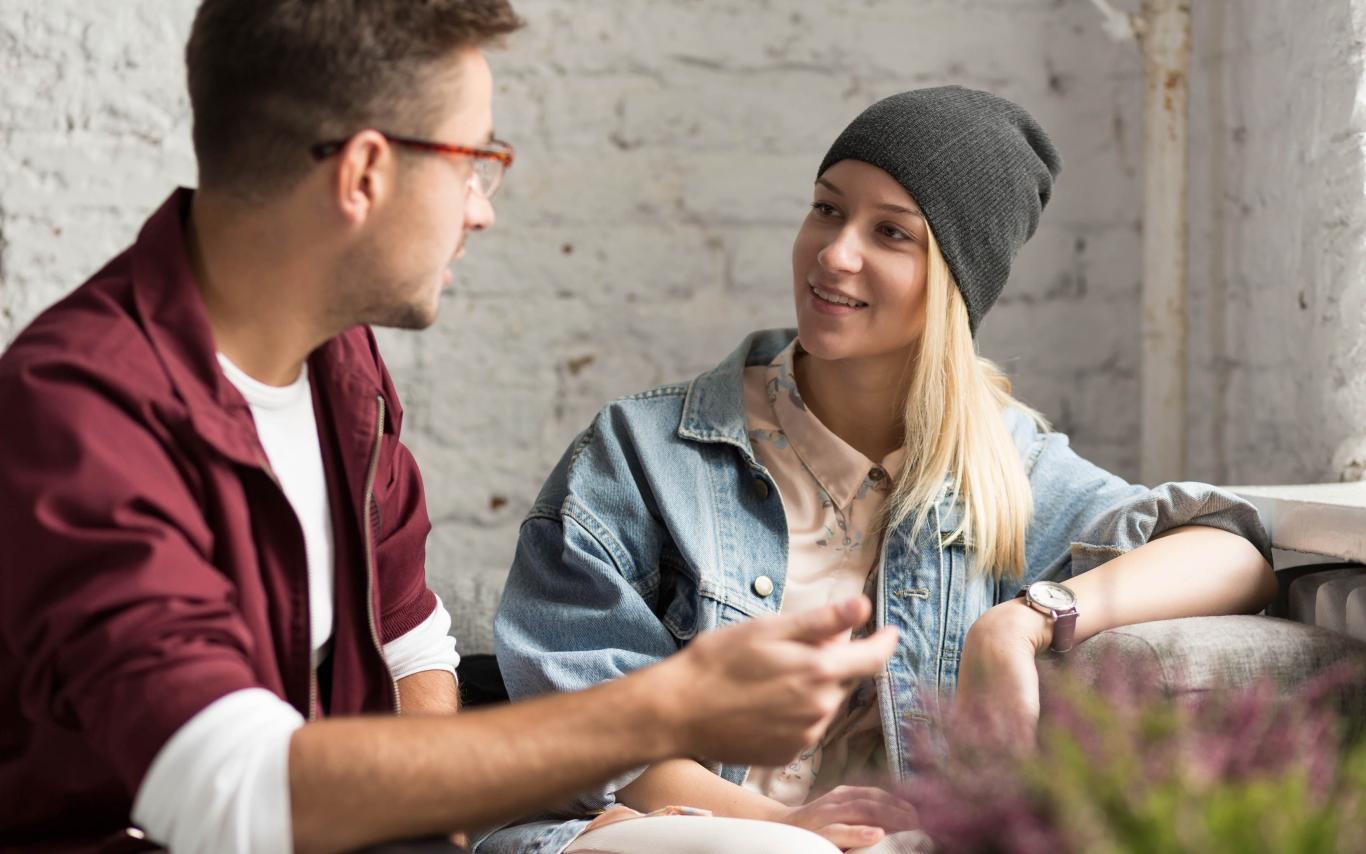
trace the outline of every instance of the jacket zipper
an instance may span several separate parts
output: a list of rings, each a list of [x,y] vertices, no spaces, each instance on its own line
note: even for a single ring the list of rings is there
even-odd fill
[[[311,722],[317,719],[316,711],[318,707],[318,685],[317,674],[312,662],[311,643],[308,655],[309,686],[307,720]],[[285,494],[282,484],[270,464],[268,458],[262,457],[257,463],[276,486],[282,495]]]
[[[365,480],[363,503],[363,516],[365,555],[367,575],[367,616],[372,640],[382,662],[384,658],[382,645],[378,631],[374,611],[374,587],[375,579],[374,546],[371,516],[374,483],[379,465],[386,408],[385,399],[377,395],[377,424],[374,442]],[[387,664],[385,670],[390,682],[395,713],[401,713],[401,702],[397,684],[388,671]]]

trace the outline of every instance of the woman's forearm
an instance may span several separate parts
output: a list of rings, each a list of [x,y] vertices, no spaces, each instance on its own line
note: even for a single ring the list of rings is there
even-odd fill
[[[1271,568],[1254,546],[1242,537],[1209,527],[1188,526],[1171,530],[1145,544],[1090,571],[1063,582],[1077,594],[1076,643],[1107,629],[1144,622],[1192,616],[1256,612],[1275,596],[1277,583]],[[989,608],[969,630],[960,660],[955,717],[973,725],[966,731],[983,732],[1005,744],[1020,744],[1020,733],[1033,731],[1039,716],[1039,686],[1035,655],[1050,645],[1052,630],[1049,619],[1019,598]]]
[[[1077,594],[1078,619],[1075,639],[1076,643],[1107,629],[1123,625],[1189,616],[1254,613],[1267,605],[1275,596],[1277,584],[1272,568],[1253,545],[1244,538],[1219,529],[1199,526],[1187,526],[1170,530],[1143,545],[1093,570],[1063,582]]]
[[[653,764],[635,780],[617,792],[617,801],[641,812],[650,812],[666,806],[688,806],[706,809],[718,816],[772,820],[777,820],[784,808],[780,803],[730,782],[714,774],[692,759],[672,759]]]

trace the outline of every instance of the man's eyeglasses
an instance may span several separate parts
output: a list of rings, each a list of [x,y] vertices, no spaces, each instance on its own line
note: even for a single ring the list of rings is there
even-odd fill
[[[505,172],[514,162],[514,150],[510,144],[496,139],[490,141],[489,146],[476,148],[418,139],[380,132],[385,139],[395,145],[415,150],[452,156],[471,157],[473,178],[480,193],[491,200],[501,183]],[[310,152],[316,160],[322,160],[339,152],[350,138],[318,143],[310,147]]]

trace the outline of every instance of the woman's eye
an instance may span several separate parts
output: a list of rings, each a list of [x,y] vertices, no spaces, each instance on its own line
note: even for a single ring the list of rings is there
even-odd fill
[[[814,202],[811,206],[812,210],[818,215],[824,217],[835,216],[837,213],[836,209],[830,204],[822,202]]]
[[[894,226],[889,225],[885,225],[880,227],[883,234],[894,241],[911,240],[911,236],[904,231]]]

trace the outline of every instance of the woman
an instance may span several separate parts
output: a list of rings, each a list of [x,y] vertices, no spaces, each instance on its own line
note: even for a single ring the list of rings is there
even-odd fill
[[[1252,507],[1203,483],[1132,486],[1078,457],[1039,415],[1013,399],[1005,375],[975,352],[973,336],[1006,281],[1013,256],[1034,231],[1060,168],[1057,152],[1039,125],[1020,107],[987,93],[946,86],[903,93],[873,104],[839,136],[819,168],[811,208],[792,249],[797,331],[755,332],[723,364],[689,383],[659,388],[609,404],[562,458],[525,522],[495,629],[499,662],[513,697],[585,687],[659,660],[702,631],[742,619],[814,606],[867,591],[875,603],[874,623],[900,629],[901,650],[878,681],[858,687],[818,744],[783,768],[747,768],[680,759],[642,769],[575,804],[580,817],[615,803],[644,814],[676,803],[728,817],[803,826],[841,849],[866,845],[914,817],[879,790],[839,786],[846,780],[908,773],[907,726],[923,718],[930,700],[957,692],[956,715],[985,722],[1007,743],[1031,735],[1038,715],[1037,652],[1060,651],[1111,626],[1190,615],[1257,611],[1275,593],[1267,541]],[[615,837],[659,827],[655,842],[636,850],[691,850],[679,835],[718,819],[647,818],[606,827],[619,809],[579,836],[588,821],[552,819],[502,831],[484,843],[491,850],[627,850]],[[755,839],[754,821],[736,839]]]

